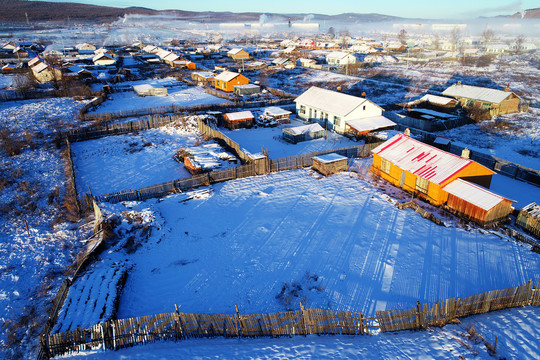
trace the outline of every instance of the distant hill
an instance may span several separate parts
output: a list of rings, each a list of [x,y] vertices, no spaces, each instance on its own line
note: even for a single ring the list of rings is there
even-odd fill
[[[518,18],[533,19],[540,18],[540,8],[537,8],[533,9],[529,9],[524,11],[524,14],[523,14],[519,12],[512,15],[512,18]]]
[[[26,22],[26,13],[30,22],[57,21],[66,21],[69,17],[69,21],[94,22],[104,22],[113,21],[127,14],[156,15],[173,15],[177,18],[195,21],[214,22],[227,22],[258,21],[263,14],[275,19],[299,21],[308,18],[316,21],[325,20],[331,20],[349,22],[373,22],[400,19],[396,17],[378,14],[365,14],[349,13],[337,15],[309,14],[278,14],[251,12],[242,13],[224,12],[197,12],[177,10],[156,10],[140,7],[119,8],[75,3],[64,3],[40,1],[8,0],[0,0],[1,9],[0,14],[0,23]]]

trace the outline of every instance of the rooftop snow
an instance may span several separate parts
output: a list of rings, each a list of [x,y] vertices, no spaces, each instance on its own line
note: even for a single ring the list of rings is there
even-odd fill
[[[295,103],[309,106],[313,108],[319,109],[329,113],[335,114],[344,117],[368,100],[364,98],[357,97],[337,92],[320,88],[313,86],[305,92],[295,99]]]
[[[485,210],[490,210],[501,202],[506,199],[499,195],[495,194],[484,188],[461,179],[456,179],[444,187],[444,191],[468,202]]]
[[[321,131],[325,131],[324,130],[318,123],[312,123],[314,124],[310,124],[296,127],[294,127],[283,129],[290,133],[294,135],[297,135],[309,133]]]
[[[36,65],[33,67],[33,71],[34,71],[38,73],[42,72],[43,70],[47,69],[48,66],[44,63],[40,62],[40,63]]]
[[[264,113],[265,114],[273,116],[291,115],[291,112],[275,106],[273,106],[265,108]]]
[[[351,54],[345,52],[333,52],[328,55],[327,54],[327,59],[342,59],[346,57]]]
[[[228,54],[233,55],[238,53],[244,50],[240,48],[233,48],[235,49],[231,49],[228,53]]]
[[[335,153],[331,153],[323,155],[315,156],[312,158],[317,160],[323,163],[329,163],[345,159],[347,159],[347,157]]]
[[[252,118],[254,117],[251,111],[244,111],[240,112],[226,113],[227,118],[231,121],[242,120]]]
[[[439,96],[428,94],[426,94],[419,99],[408,103],[409,104],[416,104],[422,102],[428,102],[437,105],[445,106],[452,102],[455,102],[456,100],[452,98]]]
[[[435,184],[441,184],[473,162],[472,160],[459,157],[423,143],[400,133],[396,135],[379,146],[372,151],[374,153],[389,161],[398,167],[426,179]]]
[[[240,75],[239,73],[227,71],[223,71],[223,72],[216,76],[215,78],[216,80],[228,82],[232,80],[239,75]]]
[[[504,91],[493,89],[481,87],[458,84],[454,84],[442,92],[442,95],[450,96],[455,97],[460,97],[479,100],[494,103],[499,103],[509,97],[513,93],[509,91]]]
[[[346,121],[347,125],[359,132],[370,131],[397,125],[396,123],[381,115],[382,116],[377,116],[357,119]]]

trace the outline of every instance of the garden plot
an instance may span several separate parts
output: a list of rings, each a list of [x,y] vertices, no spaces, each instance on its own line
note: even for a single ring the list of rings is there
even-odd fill
[[[123,111],[174,105],[180,107],[228,103],[229,101],[206,93],[203,87],[195,86],[190,86],[180,83],[177,86],[168,88],[168,96],[147,96],[143,97],[139,96],[133,91],[114,93],[108,96],[111,99],[106,101],[95,109],[92,113],[103,113]]]
[[[324,178],[309,170],[304,169],[242,179],[214,185],[206,197],[185,201],[185,196],[173,195],[163,199],[105,206],[110,211],[119,213],[125,210],[151,212],[155,215],[153,236],[128,258],[134,265],[120,299],[118,317],[122,318],[173,311],[175,302],[182,312],[233,313],[235,303],[243,313],[282,311],[286,309],[298,309],[300,300],[307,307],[361,311],[371,317],[377,310],[414,307],[417,301],[432,302],[450,297],[463,297],[485,291],[513,286],[540,279],[540,257],[524,246],[503,235],[470,228],[438,226],[409,209],[399,210],[391,199],[369,181],[361,179],[370,174],[342,173]],[[107,255],[110,261],[120,261],[125,255],[113,253]],[[370,164],[362,162],[364,170]]]
[[[219,129],[226,135],[236,142],[250,153],[261,153],[263,148],[268,150],[269,157],[273,159],[305,153],[321,151],[334,149],[362,144],[364,142],[358,142],[330,131],[327,132],[327,139],[322,138],[293,144],[286,141],[282,138],[282,130],[285,128],[306,125],[305,122],[292,118],[290,124],[283,124],[276,127],[259,127],[248,129],[241,129],[233,130]]]
[[[91,190],[93,195],[99,195],[124,190],[134,189],[191,176],[187,169],[173,158],[179,149],[204,143],[199,133],[172,125],[131,134],[112,136],[88,141],[72,143],[72,151],[76,177],[77,189],[81,195]],[[225,167],[236,166],[231,162],[217,158],[223,150],[218,148],[207,147],[199,152],[204,154],[204,158],[208,162]]]
[[[537,358],[540,321],[540,309],[532,307],[512,309],[474,316],[463,319],[463,325],[448,325],[442,328],[432,328],[427,331],[405,331],[394,333],[382,333],[375,336],[317,336],[244,339],[193,339],[176,342],[162,342],[115,351],[105,351],[99,350],[69,355],[68,359],[101,360],[126,359],[169,360],[181,358],[222,359],[287,359],[291,358],[312,359],[434,359],[455,359],[460,358],[473,359],[516,359],[531,360]],[[496,357],[489,356],[484,342],[478,340],[480,335],[493,346],[495,337],[498,336]],[[468,330],[473,324],[478,337],[472,338]]]

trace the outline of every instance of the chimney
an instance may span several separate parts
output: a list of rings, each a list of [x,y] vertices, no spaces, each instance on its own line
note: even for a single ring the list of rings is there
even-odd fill
[[[470,155],[470,150],[468,148],[464,148],[462,151],[461,157],[467,159],[469,159]]]
[[[342,89],[342,87],[341,86],[337,86],[336,90],[339,91],[343,90]]]
[[[361,97],[366,98],[366,92],[362,92],[361,95]]]
[[[409,128],[406,128],[404,132],[404,135],[408,137],[410,137],[410,135],[411,133]]]
[[[461,81],[458,81],[457,85],[458,84],[460,87],[462,85]]]
[[[503,90],[507,92],[510,91],[509,83],[507,83],[507,85],[505,89]]]

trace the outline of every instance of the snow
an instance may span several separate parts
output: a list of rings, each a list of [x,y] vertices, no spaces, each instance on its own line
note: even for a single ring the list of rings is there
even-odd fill
[[[305,105],[334,115],[335,114],[343,118],[367,101],[367,99],[353,96],[329,90],[316,87],[312,87],[295,99],[296,105]]]
[[[313,159],[316,159],[323,163],[329,163],[341,160],[347,159],[347,157],[339,155],[334,153],[330,153],[330,154],[321,155],[313,157]]]
[[[117,111],[132,110],[142,108],[148,108],[173,105],[182,107],[187,106],[215,104],[228,103],[228,101],[209,94],[205,92],[204,88],[198,87],[191,87],[180,86],[168,88],[168,96],[150,97],[140,97],[134,92],[126,92],[116,93],[109,95],[111,99],[106,101],[98,107],[94,112],[98,113],[113,112]]]
[[[228,120],[233,121],[251,119],[253,119],[254,115],[250,112],[252,111],[241,111],[239,112],[234,112],[225,114],[228,119]]]
[[[193,339],[176,342],[159,342],[116,351],[108,351],[104,352],[99,350],[66,356],[66,358],[87,360],[100,359],[106,360],[127,359],[169,360],[181,358],[204,359],[340,359],[454,359],[459,358],[494,359],[488,353],[483,343],[478,343],[467,337],[467,330],[472,324],[481,336],[493,345],[495,336],[498,336],[496,358],[515,358],[530,360],[537,358],[538,348],[540,309],[531,307],[527,307],[479,315],[467,318],[459,325],[448,325],[442,328],[433,328],[426,331],[406,331],[395,333],[384,333],[373,336],[317,336],[243,339]]]
[[[443,188],[446,192],[477,206],[485,210],[490,210],[504,200],[504,198],[481,187],[466,181],[458,178],[447,185]]]
[[[508,91],[501,91],[501,90],[472,86],[460,84],[454,84],[448,88],[441,93],[443,95],[462,98],[476,99],[481,101],[485,101],[493,103],[499,103],[509,97],[512,93]]]
[[[356,119],[346,121],[347,125],[359,132],[371,131],[383,128],[395,126],[397,124],[382,115],[380,116],[375,116]]]
[[[304,153],[314,152],[352,146],[360,144],[336,133],[330,132],[327,133],[327,139],[322,138],[293,144],[289,143],[282,138],[282,129],[306,125],[306,123],[291,118],[291,124],[284,124],[271,128],[260,128],[229,130],[219,129],[226,135],[233,140],[238,143],[250,153],[257,153],[262,151],[261,147],[268,149],[269,157],[273,159],[283,157]]]

